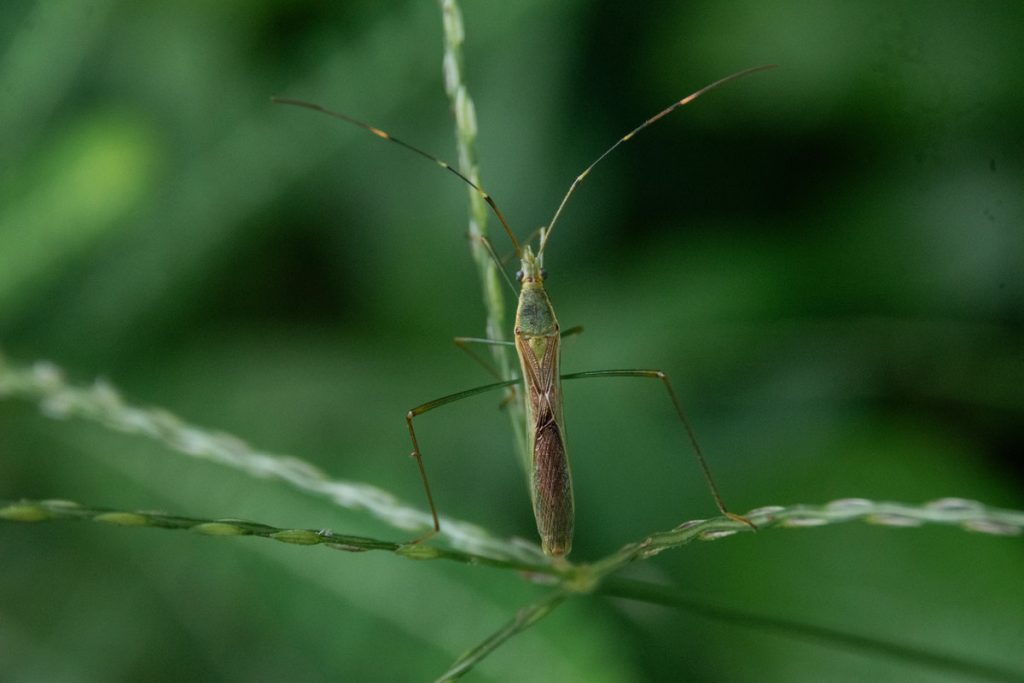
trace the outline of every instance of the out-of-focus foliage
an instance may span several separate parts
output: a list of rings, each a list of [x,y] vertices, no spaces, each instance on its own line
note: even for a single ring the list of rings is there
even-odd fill
[[[572,178],[615,139],[672,100],[734,70],[772,61],[781,68],[729,85],[646,131],[601,164],[570,203],[548,250],[549,287],[563,325],[584,324],[587,333],[564,344],[565,370],[656,366],[673,376],[732,508],[857,496],[918,502],[952,494],[1019,509],[1024,408],[1024,65],[1020,2],[672,2],[637,6],[533,1],[465,6],[467,77],[477,103],[484,183],[522,236],[547,221]],[[483,308],[465,240],[465,191],[422,160],[326,117],[269,104],[272,94],[304,98],[350,113],[451,160],[455,146],[441,81],[440,15],[433,3],[220,2],[93,0],[13,1],[0,9],[0,348],[13,359],[52,359],[80,381],[106,376],[137,402],[165,406],[192,421],[230,431],[266,449],[303,456],[330,472],[422,499],[402,414],[418,403],[489,380],[450,345],[452,335],[482,335]],[[0,677],[4,680],[423,680],[494,629],[538,590],[506,572],[266,544],[72,524],[0,527]],[[902,530],[851,526],[759,534],[667,554],[637,570],[721,605],[850,630],[994,665],[1017,666],[1024,613],[1021,542],[942,529]],[[482,680],[959,680],[958,675],[721,624],[643,603],[573,601],[499,651],[478,672]],[[0,498],[68,497],[99,506],[157,508],[188,515],[249,517],[279,525],[383,536],[393,532],[282,487],[176,457],[157,445],[85,424],[52,422],[28,404],[0,403]],[[595,558],[647,532],[714,511],[662,389],[634,379],[567,384],[566,409],[579,515],[575,559]],[[497,398],[481,396],[422,417],[422,441],[441,510],[510,535],[533,536],[528,497]]]

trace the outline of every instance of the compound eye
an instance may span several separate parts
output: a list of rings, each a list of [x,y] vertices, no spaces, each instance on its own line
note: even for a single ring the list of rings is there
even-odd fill
[[[523,271],[521,270],[517,270],[516,274],[515,272],[515,277],[518,282],[522,282],[524,275]]]
[[[541,268],[540,273],[542,280],[546,280],[548,276],[546,269]]]

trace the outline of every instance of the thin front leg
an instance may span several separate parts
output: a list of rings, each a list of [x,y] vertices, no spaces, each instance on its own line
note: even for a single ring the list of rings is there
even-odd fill
[[[520,382],[519,378],[473,388],[433,400],[407,411],[406,418],[413,448],[411,456],[416,460],[430,509],[433,521],[433,530],[412,542],[417,543],[428,539],[440,531],[439,518],[423,462],[423,458],[413,426],[413,418],[441,406],[478,394],[514,385]]]
[[[719,510],[724,516],[747,525],[756,530],[757,528],[751,521],[742,516],[728,511],[725,506],[708,464],[699,445],[694,431],[666,374],[659,370],[635,369],[623,369],[621,370],[609,370],[591,371],[567,374],[560,377],[564,380],[597,377],[633,377],[657,379],[662,382],[685,429],[712,496]]]
[[[510,346],[514,347],[514,343],[510,341],[481,338],[467,337],[455,337],[453,340],[456,346],[464,352],[491,375],[498,380],[504,380],[501,374],[496,367],[482,356],[473,351],[470,345]]]
[[[490,374],[500,380],[502,379],[501,375],[493,365],[471,349],[470,345],[476,344],[479,345],[502,346],[515,347],[514,342],[507,340],[502,340],[472,337],[460,337],[453,338],[453,342],[476,362],[480,365]],[[560,337],[563,338],[581,334],[584,329],[580,324],[560,332]]]
[[[453,338],[455,345],[472,359],[493,377],[498,380],[504,380],[504,378],[495,366],[481,355],[472,350],[471,345],[507,346],[512,347],[516,346],[512,341],[462,336]],[[583,333],[583,327],[579,325],[566,329],[560,333],[561,339]],[[514,386],[502,401],[500,407],[504,408],[509,402],[515,399],[516,394]]]

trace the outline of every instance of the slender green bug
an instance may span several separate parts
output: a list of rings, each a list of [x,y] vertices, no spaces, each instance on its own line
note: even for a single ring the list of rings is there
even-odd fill
[[[551,234],[567,202],[587,175],[616,148],[673,111],[725,83],[775,66],[765,65],[738,72],[707,85],[658,112],[618,140],[577,176],[562,199],[547,227],[541,229],[536,254],[529,244],[521,245],[492,197],[458,170],[438,158],[371,125],[313,103],[285,98],[274,98],[274,102],[308,108],[358,126],[429,160],[455,175],[481,195],[497,217],[510,240],[520,261],[518,298],[513,341],[466,338],[456,338],[458,344],[477,343],[514,345],[520,362],[521,376],[474,388],[427,402],[408,411],[406,419],[413,450],[433,519],[433,534],[440,531],[440,522],[413,423],[415,417],[446,404],[484,392],[523,384],[526,419],[524,429],[531,453],[530,489],[536,523],[544,552],[555,557],[565,556],[571,551],[575,518],[571,471],[566,451],[561,385],[562,380],[598,377],[634,377],[656,379],[662,383],[684,428],[716,506],[723,515],[754,528],[750,521],[727,510],[690,423],[666,374],[660,370],[642,369],[601,370],[566,374],[560,374],[560,341],[563,336],[581,331],[578,326],[562,332],[544,285],[547,274],[543,266],[544,253]]]

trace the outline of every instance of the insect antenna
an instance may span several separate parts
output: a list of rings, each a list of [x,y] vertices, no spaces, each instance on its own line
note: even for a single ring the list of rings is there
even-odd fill
[[[453,174],[479,194],[491,208],[497,217],[512,243],[518,257],[521,253],[521,246],[496,203],[488,193],[448,163],[382,130],[342,113],[331,110],[314,103],[290,98],[272,97],[272,103],[290,105],[310,109],[357,126],[380,138],[396,144],[432,162]]]
[[[618,147],[629,140],[641,131],[672,112],[676,109],[689,103],[706,93],[727,83],[754,73],[774,68],[774,63],[751,68],[732,74],[707,85],[671,105],[648,119],[621,138],[603,153],[582,172],[578,175],[561,201],[552,219],[546,229],[542,230],[539,248],[538,256],[542,255],[551,232],[569,199],[573,194],[577,187],[587,176],[593,168]]]
[[[505,260],[499,257],[489,239],[482,234],[477,237],[494,263],[512,292],[514,297],[518,297],[518,291],[509,276],[505,266],[506,266]]]

